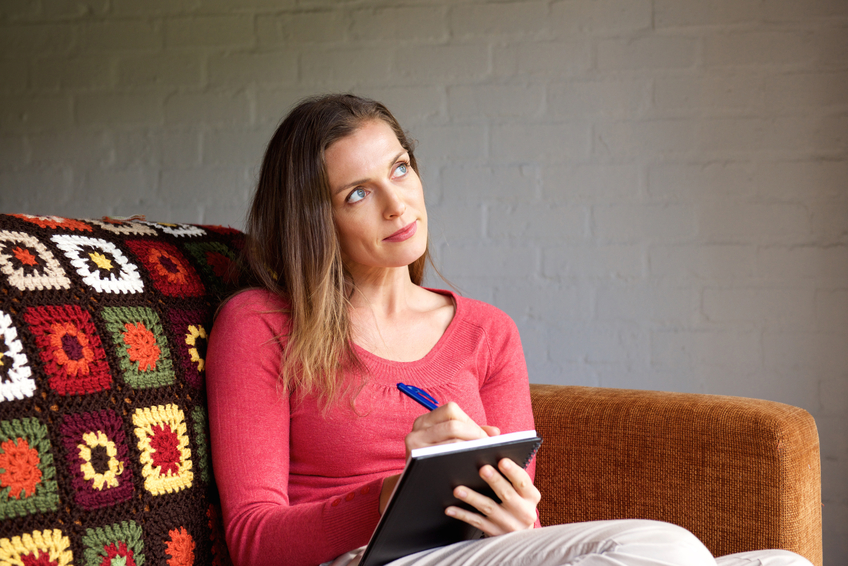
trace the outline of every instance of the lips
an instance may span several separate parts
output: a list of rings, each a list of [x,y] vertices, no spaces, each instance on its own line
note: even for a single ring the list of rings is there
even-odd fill
[[[391,242],[399,242],[404,241],[414,236],[417,231],[417,221],[413,221],[413,222],[402,228],[396,232],[389,236],[382,241]]]

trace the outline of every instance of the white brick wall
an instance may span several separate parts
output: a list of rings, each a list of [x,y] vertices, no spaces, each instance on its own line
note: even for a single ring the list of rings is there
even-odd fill
[[[826,563],[848,563],[848,152],[848,3],[843,0],[265,0],[84,0],[57,2],[22,0],[0,3],[0,210],[75,216],[144,213],[157,220],[241,224],[266,141],[284,112],[303,95],[351,90],[386,101],[417,140],[431,219],[432,246],[443,272],[469,295],[494,302],[513,316],[521,329],[532,381],[703,392],[767,398],[802,406],[817,418],[822,444]]]

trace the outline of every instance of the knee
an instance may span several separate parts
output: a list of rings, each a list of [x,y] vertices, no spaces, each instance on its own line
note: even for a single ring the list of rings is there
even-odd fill
[[[714,566],[715,562],[711,553],[701,541],[690,531],[680,526],[666,522],[650,520],[636,520],[633,526],[634,531],[632,541],[636,546],[651,547],[650,554],[659,557],[671,564],[686,564],[692,566],[710,565]]]

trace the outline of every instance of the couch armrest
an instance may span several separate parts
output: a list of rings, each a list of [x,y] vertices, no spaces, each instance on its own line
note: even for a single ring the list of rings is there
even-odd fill
[[[536,483],[543,496],[539,507],[542,525],[619,518],[645,518],[672,522],[691,530],[716,556],[764,548],[784,548],[800,553],[818,566],[822,564],[821,482],[818,433],[812,416],[802,409],[775,402],[727,396],[533,384],[531,390],[536,429],[544,440],[537,457]]]

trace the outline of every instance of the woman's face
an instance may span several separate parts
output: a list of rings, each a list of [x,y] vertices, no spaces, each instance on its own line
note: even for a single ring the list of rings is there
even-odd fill
[[[352,134],[332,144],[325,152],[325,163],[330,186],[335,222],[346,267],[355,275],[357,271],[408,266],[425,253],[427,240],[427,219],[421,181],[409,163],[409,154],[400,144],[392,129],[382,120],[367,121]]]

